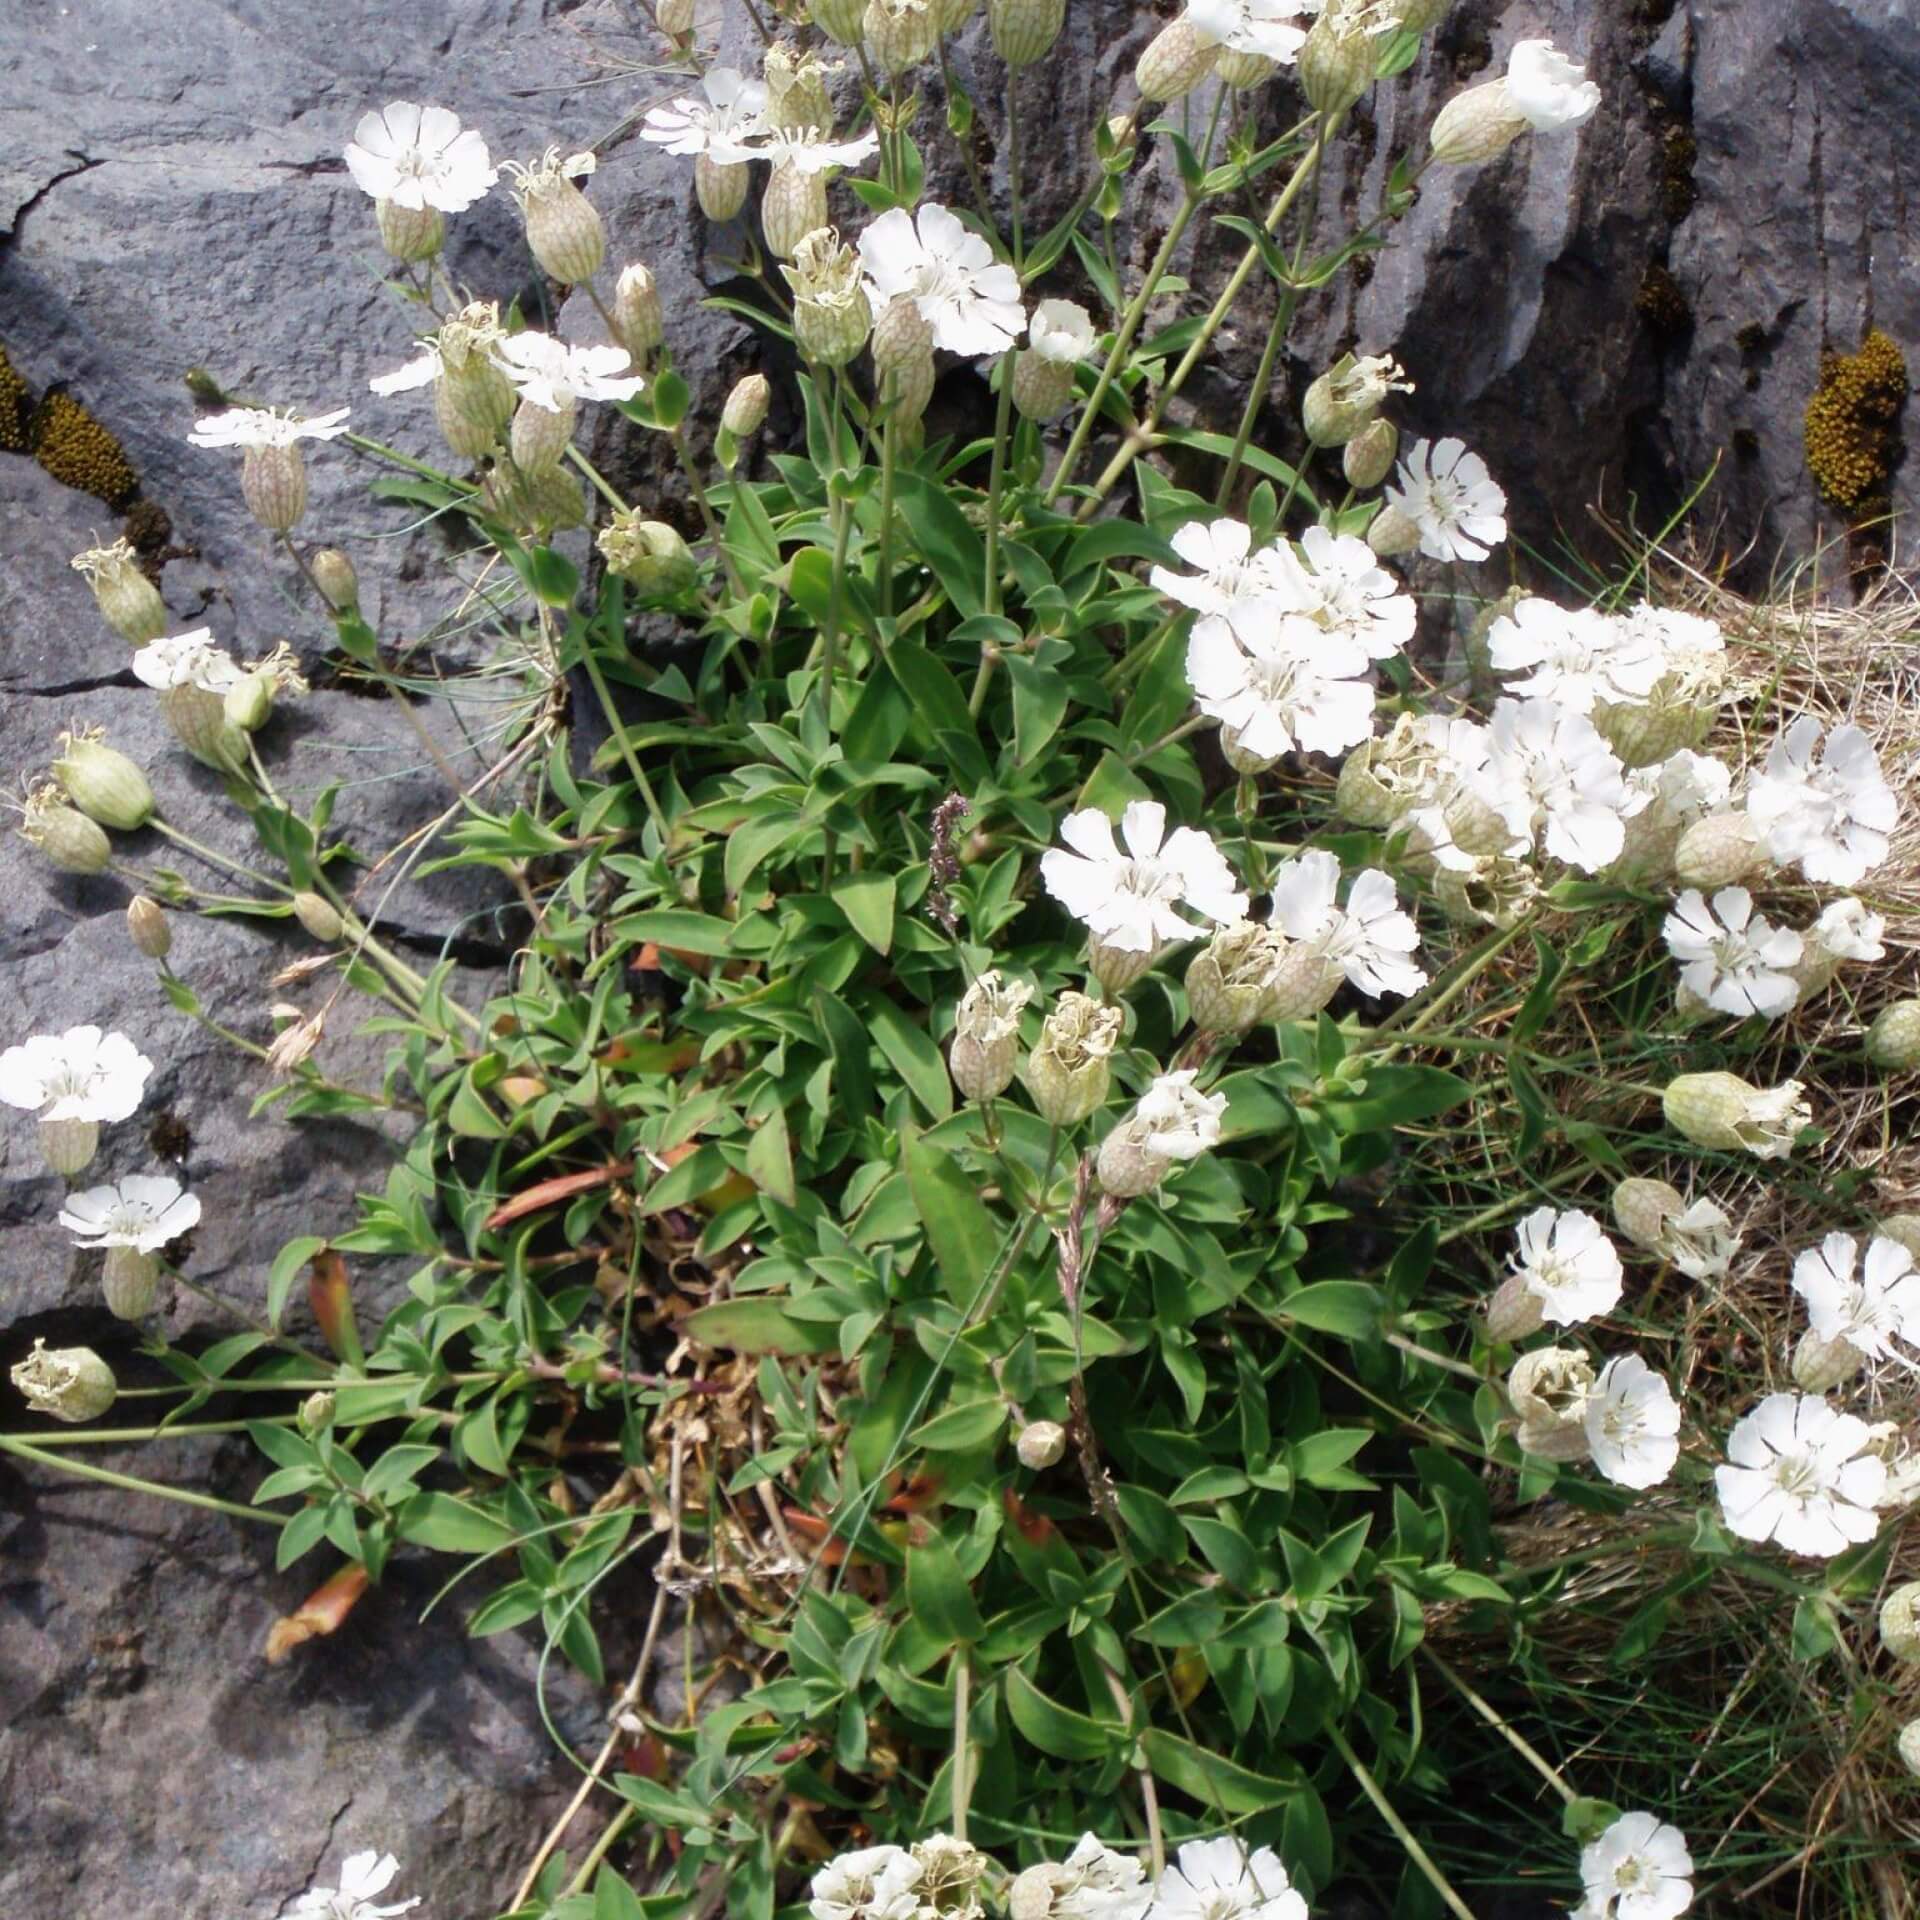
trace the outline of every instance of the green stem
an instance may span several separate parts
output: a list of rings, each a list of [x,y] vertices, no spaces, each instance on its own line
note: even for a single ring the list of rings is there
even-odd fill
[[[692,456],[683,428],[676,426],[670,437],[707,534],[714,546],[734,595],[743,595],[744,588]]]
[[[10,1436],[0,1435],[0,1451],[56,1470],[67,1475],[109,1485],[122,1490],[149,1494],[241,1520],[281,1529],[287,1517],[225,1501],[216,1498],[65,1459]]]
[[[970,138],[955,133],[955,138],[981,220],[991,232],[996,230],[990,203]],[[957,91],[949,60],[946,36],[941,36],[937,50],[945,98],[951,103]]]
[[[1539,1773],[1567,1804],[1574,1804],[1580,1797],[1558,1771],[1529,1743],[1429,1645],[1422,1644],[1421,1652],[1486,1723],[1505,1738],[1520,1756]]]
[[[1008,145],[1008,167],[1013,263],[1018,273],[1024,260],[1023,215],[1020,163],[1020,129],[1017,108],[1017,87],[1020,70],[1009,68],[1006,77],[1006,110]]]
[[[637,790],[640,794],[664,849],[669,836],[669,829],[656,794],[627,735],[624,723],[613,702],[609,688],[589,640],[582,650],[582,662],[613,736]]]
[[[171,842],[209,864],[240,876],[288,897],[294,890],[286,884],[196,841],[156,814],[150,817],[148,824]]]
[[[950,1786],[952,1832],[955,1839],[963,1843],[967,1840],[969,1802],[971,1793],[969,1723],[971,1699],[971,1668],[968,1649],[963,1645],[956,1649],[954,1659],[954,1729]]]
[[[618,512],[627,512],[627,504],[588,458],[574,445],[570,443],[567,448],[567,456],[584,475],[602,498]]]
[[[1473,1914],[1387,1799],[1375,1778],[1361,1761],[1337,1724],[1329,1720],[1326,1729],[1329,1739],[1355,1779],[1414,1863],[1450,1911],[1463,1920],[1476,1920]]]
[[[883,615],[891,617],[893,609],[893,531],[895,484],[895,424],[890,412],[880,428],[881,449],[879,572],[880,609]],[[897,377],[889,373],[887,398],[891,401],[897,382]]]
[[[257,1425],[289,1426],[298,1422],[298,1414],[267,1416],[259,1421],[229,1421],[184,1424],[168,1427],[122,1428],[115,1429],[95,1428],[31,1436],[28,1443],[43,1449],[102,1444],[134,1444],[180,1436],[228,1435],[245,1432]],[[129,1396],[118,1393],[115,1400]]]
[[[999,548],[1003,491],[1004,487],[1015,348],[1009,347],[1002,357],[990,471],[985,533],[984,591],[986,612],[991,615],[1001,611]]]

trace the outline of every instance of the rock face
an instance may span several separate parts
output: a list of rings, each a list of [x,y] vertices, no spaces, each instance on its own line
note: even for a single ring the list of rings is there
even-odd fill
[[[1806,480],[1800,418],[1826,350],[1850,350],[1870,323],[1920,351],[1920,270],[1907,175],[1920,133],[1920,53],[1905,0],[1461,0],[1404,83],[1384,92],[1328,166],[1323,232],[1375,206],[1385,173],[1456,90],[1499,71],[1515,39],[1544,33],[1590,64],[1607,104],[1577,137],[1525,141],[1489,168],[1432,172],[1368,275],[1308,301],[1257,440],[1289,455],[1303,383],[1346,344],[1397,351],[1420,384],[1402,414],[1414,430],[1466,436],[1509,488],[1516,533],[1539,549],[1606,550],[1590,501],[1653,526],[1719,460],[1703,507],[1752,580],[1841,532]],[[34,393],[71,392],[119,437],[178,550],[161,577],[174,616],[254,655],[284,636],[311,661],[329,636],[241,506],[235,457],[187,448],[192,366],[242,398],[316,408],[346,404],[376,437],[438,457],[424,394],[374,401],[366,379],[409,356],[408,320],[383,290],[369,211],[338,159],[359,113],[393,98],[442,99],[483,130],[497,159],[596,144],[613,264],[640,258],[658,275],[675,356],[697,393],[689,430],[703,446],[725,386],[779,351],[703,295],[743,291],[740,233],[709,228],[694,206],[691,164],[632,138],[633,116],[678,88],[637,8],[607,0],[466,0],[456,9],[364,0],[14,0],[0,111],[0,344]],[[414,1626],[409,1570],[317,1656],[271,1672],[256,1665],[261,1632],[320,1576],[272,1573],[258,1537],[226,1519],[10,1464],[0,1468],[1,1912],[33,1920],[87,1903],[139,1920],[201,1910],[262,1919],[354,1847],[392,1847],[437,1915],[490,1913],[564,1777],[534,1714],[524,1649],[466,1644],[454,1619]],[[396,1150],[392,1130],[247,1117],[258,1079],[209,1034],[168,1010],[122,933],[123,885],[50,876],[10,835],[0,845],[8,1015],[0,1042],[86,1020],[127,1030],[159,1063],[146,1115],[108,1134],[102,1175],[174,1166],[206,1202],[192,1270],[210,1285],[256,1301],[266,1262],[294,1234],[340,1226]],[[0,689],[14,765],[43,764],[61,724],[96,721],[148,765],[178,826],[238,854],[244,846],[212,780],[178,753],[67,560],[118,518],[10,451],[0,453]],[[1160,21],[1128,0],[1075,0],[1063,48],[1019,79],[1029,231],[1051,223],[1084,186],[1097,118],[1132,104],[1131,64]],[[344,775],[341,825],[376,852],[444,805],[444,789],[392,706],[330,690],[276,723],[268,751],[299,795]],[[128,1334],[99,1312],[92,1270],[51,1222],[59,1195],[19,1122],[0,1132],[0,1364],[42,1336],[92,1340],[133,1368]],[[366,500],[367,469],[338,447],[316,451],[308,533],[354,552],[370,617],[389,639],[449,651],[442,535]],[[181,921],[175,960],[218,1022],[262,1036],[272,969],[310,947],[239,921]],[[584,337],[598,322],[533,276],[505,194],[453,222],[456,279]],[[444,885],[406,889],[391,910],[415,952],[450,949],[482,971],[512,935],[491,897]],[[655,515],[696,530],[663,443],[601,415],[593,453]],[[1007,81],[977,16],[951,50],[953,72],[981,109],[975,152],[1004,219],[1008,181],[997,108]],[[253,1469],[241,1447],[182,1441],[94,1461],[244,1499]],[[1223,336],[1227,374],[1192,391],[1199,410],[1231,428],[1271,302],[1252,293]],[[1144,147],[1121,252],[1138,270],[1178,190],[1162,142]],[[959,206],[969,193],[930,73],[917,132],[935,192]],[[956,431],[978,427],[981,382],[956,364],[937,402]],[[755,35],[732,6],[702,19],[702,40],[751,65]],[[327,1062],[342,1078],[377,1073],[378,1048],[330,1036]],[[158,1322],[174,1340],[211,1337],[212,1311],[181,1299]],[[1268,136],[1299,117],[1285,81],[1250,107]],[[1206,287],[1240,241],[1203,234],[1191,276]],[[185,865],[150,835],[124,848],[136,861]],[[457,754],[456,717],[434,702],[422,719]],[[1913,467],[1894,475],[1895,509],[1917,504]],[[1169,116],[1203,130],[1210,91]],[[0,1424],[26,1424],[7,1388]],[[1066,271],[1045,290],[1086,296]]]

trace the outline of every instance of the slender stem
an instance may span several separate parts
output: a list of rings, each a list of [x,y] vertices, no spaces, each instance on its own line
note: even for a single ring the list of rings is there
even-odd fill
[[[156,813],[149,818],[148,824],[171,842],[211,865],[224,869],[283,895],[290,895],[293,890],[286,884],[200,843],[171,825]]]
[[[289,1426],[298,1422],[298,1414],[267,1416],[260,1420],[189,1423],[166,1427],[119,1428],[115,1429],[97,1428],[30,1436],[29,1443],[42,1449],[103,1444],[127,1445],[184,1436],[226,1435],[245,1432],[257,1425]],[[123,1392],[116,1395],[116,1401],[130,1396]]]
[[[879,579],[880,608],[883,615],[891,616],[893,609],[893,531],[895,484],[895,423],[890,412],[881,425],[881,457]],[[891,402],[897,387],[897,375],[888,373],[886,398]]]
[[[1518,1754],[1546,1780],[1567,1804],[1572,1804],[1580,1797],[1556,1769],[1529,1743],[1431,1647],[1423,1644],[1421,1652],[1486,1723],[1505,1738]]]
[[[1001,609],[999,544],[1015,348],[1009,347],[1002,357],[990,471],[985,533],[984,591],[986,612],[997,615]]]
[[[1009,68],[1006,75],[1006,111],[1008,146],[1008,168],[1013,262],[1017,273],[1021,269],[1024,259],[1023,215],[1020,161],[1020,129],[1017,108],[1017,92],[1020,69]]]
[[[162,1268],[176,1284],[258,1334],[275,1347],[302,1360],[324,1368],[328,1363],[324,1357],[316,1354],[274,1329],[265,1319],[254,1316],[246,1308],[191,1279],[170,1265]]]
[[[1486,1384],[1485,1376],[1473,1367],[1454,1358],[1437,1352],[1395,1333],[1385,1334],[1387,1344],[1426,1364],[1448,1371],[1473,1382],[1477,1386]]]
[[[149,1494],[253,1523],[281,1529],[286,1523],[286,1516],[235,1504],[209,1496],[66,1459],[10,1436],[0,1435],[0,1451],[56,1470],[64,1474],[139,1493]]]
[[[604,500],[618,512],[625,512],[627,508],[626,502],[577,446],[569,443],[566,455],[584,475]]]
[[[838,663],[847,559],[854,516],[841,488],[840,451],[841,420],[837,380],[830,385],[828,420],[831,468],[827,478],[834,543],[819,684],[819,711],[825,735],[831,736],[833,687]]]
[[[669,829],[658,799],[627,734],[624,723],[613,702],[610,690],[589,641],[582,651],[582,662],[626,766],[664,847],[669,835]]]
[[[1157,1883],[1165,1869],[1165,1845],[1156,1788],[1151,1767],[1143,1762],[1135,1770],[1141,1793],[1150,1849],[1150,1879]],[[1103,1664],[1102,1669],[1116,1706],[1123,1719],[1130,1727],[1133,1719],[1133,1697],[1117,1673]]]
[[[1329,1738],[1361,1788],[1398,1840],[1409,1857],[1429,1882],[1445,1905],[1461,1920],[1475,1920],[1475,1916],[1454,1890],[1439,1868],[1389,1802],[1372,1774],[1361,1761],[1337,1724],[1329,1720],[1326,1729]]]
[[[968,1811],[971,1790],[969,1724],[971,1701],[971,1663],[967,1648],[963,1645],[956,1649],[954,1675],[954,1731],[950,1790],[953,1837],[965,1843],[968,1833]]]
[[[716,550],[731,589],[737,595],[744,594],[744,587],[703,484],[682,427],[676,427],[670,437],[705,529]]]
[[[991,205],[970,138],[956,134],[955,138],[977,207],[983,222],[990,230],[996,230]],[[950,104],[958,91],[949,62],[946,36],[941,36],[937,50],[945,97]]]

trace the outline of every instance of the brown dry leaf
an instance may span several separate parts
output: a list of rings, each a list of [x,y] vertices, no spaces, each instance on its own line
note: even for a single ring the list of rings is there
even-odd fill
[[[341,1626],[370,1584],[365,1568],[354,1563],[343,1567],[310,1594],[294,1613],[275,1621],[266,1637],[265,1656],[269,1665],[282,1664],[296,1648],[313,1638],[330,1635]]]

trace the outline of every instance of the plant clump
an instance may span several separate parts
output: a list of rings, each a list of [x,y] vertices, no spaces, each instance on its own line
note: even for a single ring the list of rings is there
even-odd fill
[[[72,395],[62,392],[49,395],[34,412],[29,425],[30,445],[36,461],[53,479],[115,507],[125,503],[138,487],[138,477],[119,440]]]
[[[4,349],[0,347],[0,451],[25,452],[29,450],[30,392],[25,382],[14,368]]]
[[[1807,461],[1821,496],[1832,505],[1855,514],[1869,513],[1885,503],[1886,485],[1897,452],[1899,419],[1911,387],[1905,357],[1884,330],[1873,329],[1853,355],[1829,354],[1824,357],[1820,379],[1804,411],[1804,431]]]

